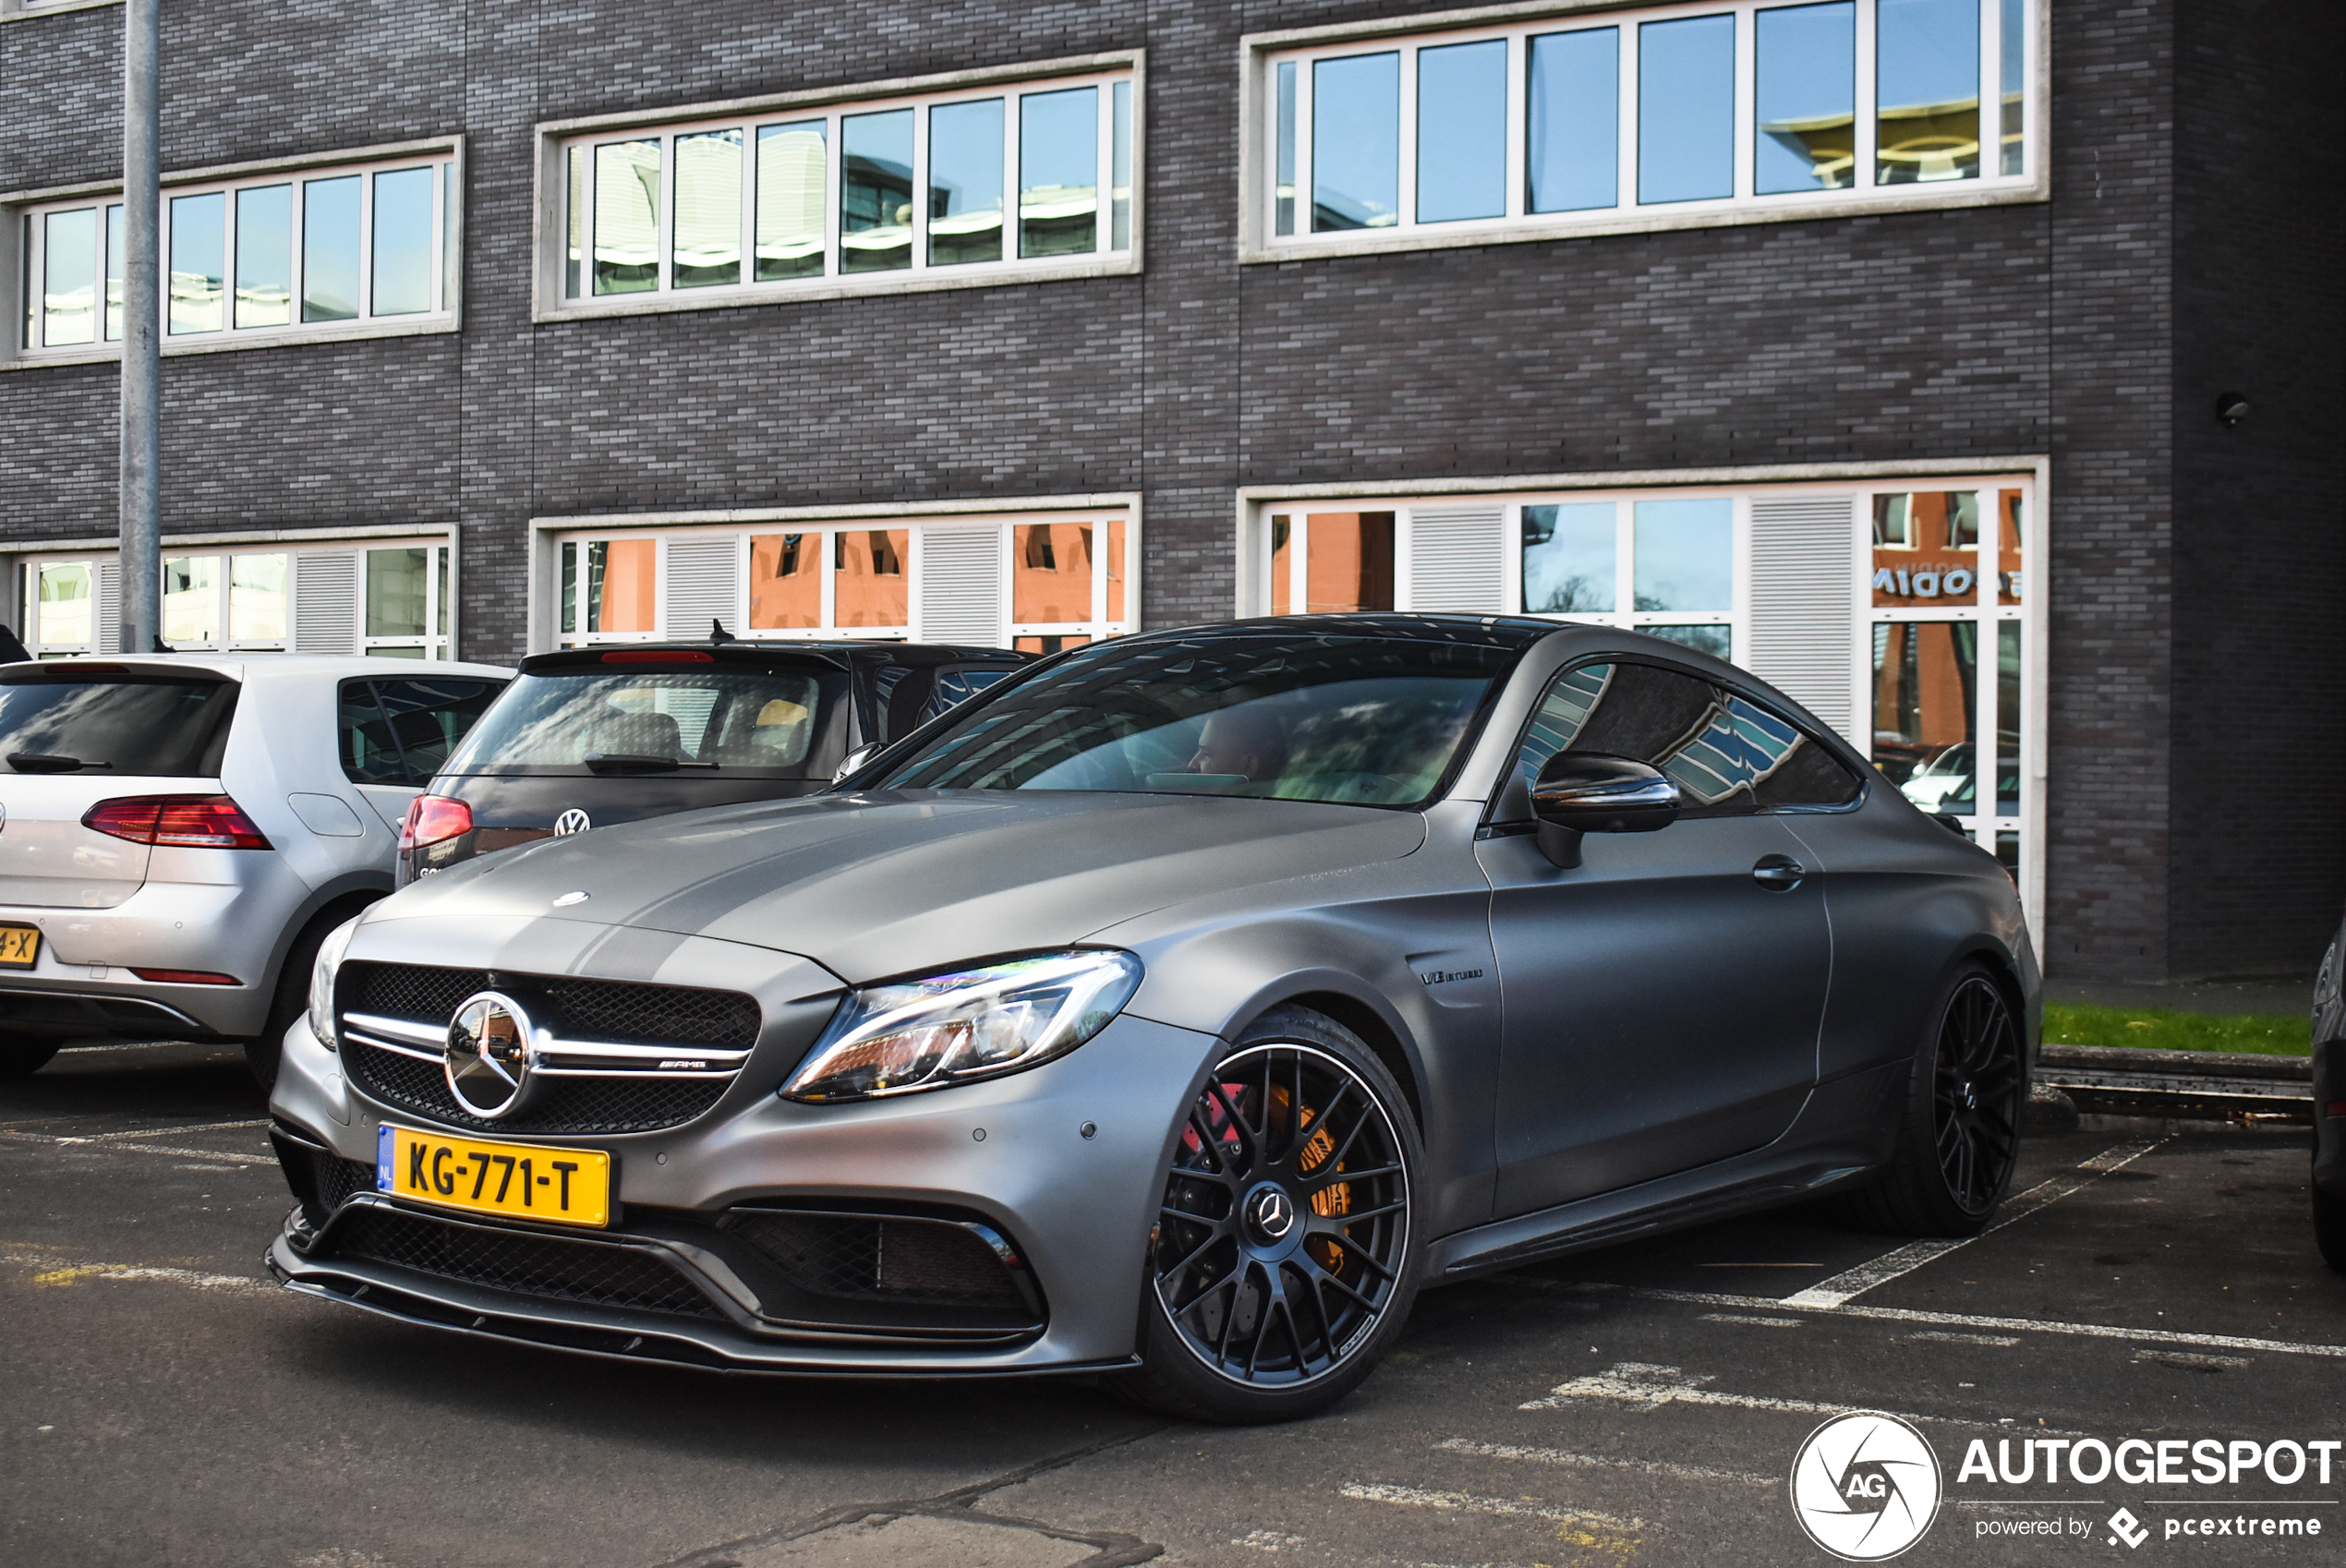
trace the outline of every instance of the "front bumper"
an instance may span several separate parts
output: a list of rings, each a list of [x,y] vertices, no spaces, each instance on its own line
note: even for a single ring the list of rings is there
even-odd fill
[[[899,1099],[825,1107],[780,1102],[763,1081],[737,1090],[694,1124],[656,1133],[517,1140],[611,1153],[619,1213],[608,1232],[557,1231],[424,1207],[367,1189],[364,1171],[345,1166],[345,1189],[294,1213],[267,1253],[270,1271],[290,1289],[410,1321],[581,1352],[734,1370],[924,1376],[1065,1372],[1131,1365],[1160,1176],[1184,1105],[1216,1049],[1214,1037],[1126,1016],[1070,1055],[1024,1074]],[[737,1245],[739,1216],[777,1211],[947,1226],[998,1237],[1032,1298],[1028,1313],[955,1314],[809,1299]],[[428,1125],[370,1103],[346,1086],[335,1060],[298,1025],[287,1034],[273,1109],[289,1173],[305,1149],[371,1170],[379,1122]],[[502,1254],[551,1250],[577,1260],[558,1266],[564,1281],[647,1267],[688,1291],[644,1311],[657,1286],[598,1302],[526,1268],[447,1263],[448,1247]],[[425,1229],[429,1254],[398,1254],[359,1226]]]

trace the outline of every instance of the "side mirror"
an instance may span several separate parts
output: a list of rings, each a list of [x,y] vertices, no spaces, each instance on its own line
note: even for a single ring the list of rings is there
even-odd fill
[[[1628,757],[1591,753],[1559,753],[1547,762],[1530,791],[1540,849],[1556,866],[1568,868],[1581,864],[1580,838],[1588,832],[1651,832],[1667,826],[1676,819],[1682,804],[1678,785],[1650,765]]]
[[[832,775],[831,783],[836,784],[863,766],[886,747],[883,742],[874,742],[849,753]]]

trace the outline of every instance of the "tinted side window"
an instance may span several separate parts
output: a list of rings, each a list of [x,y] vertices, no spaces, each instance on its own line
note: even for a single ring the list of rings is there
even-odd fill
[[[923,711],[921,722],[935,718],[1013,673],[1013,667],[997,665],[950,668],[938,670],[935,688]]]
[[[356,782],[427,785],[502,689],[502,683],[470,679],[401,678],[347,681],[343,684],[338,727],[345,774]]]
[[[1681,786],[1688,816],[1733,815],[1759,811],[1846,804],[1856,798],[1860,782],[1822,745],[1781,715],[1690,673],[1651,665],[1626,662],[1582,666],[1558,675],[1543,698],[1518,753],[1515,772],[1528,785],[1558,751],[1591,752],[1635,757],[1659,768]]]

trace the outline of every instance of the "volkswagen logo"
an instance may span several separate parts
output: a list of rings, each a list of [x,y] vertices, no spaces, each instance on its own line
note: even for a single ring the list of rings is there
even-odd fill
[[[464,1110],[485,1120],[495,1120],[514,1111],[528,1088],[533,1057],[531,1020],[519,1004],[500,993],[487,990],[468,997],[458,1008],[449,1027],[444,1050],[444,1073],[450,1091]]]
[[[1256,1192],[1249,1205],[1249,1218],[1254,1229],[1265,1241],[1276,1242],[1285,1237],[1293,1225],[1296,1216],[1292,1201],[1284,1191],[1275,1188],[1264,1188]]]
[[[553,835],[559,837],[574,835],[589,831],[593,826],[588,813],[579,808],[570,808],[560,814],[556,819],[552,829]]]

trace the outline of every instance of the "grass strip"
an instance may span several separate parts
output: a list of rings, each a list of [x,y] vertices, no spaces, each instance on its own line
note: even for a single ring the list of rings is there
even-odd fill
[[[2310,1025],[2307,1014],[2203,1014],[2161,1007],[2124,1008],[2095,1006],[2047,1004],[2044,1009],[2044,1040],[2051,1043],[2303,1056],[2310,1052]]]

